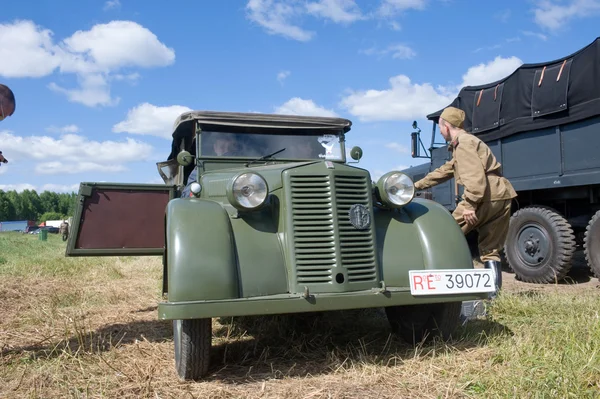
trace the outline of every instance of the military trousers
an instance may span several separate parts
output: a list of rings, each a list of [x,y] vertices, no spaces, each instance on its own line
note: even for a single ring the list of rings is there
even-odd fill
[[[510,221],[511,199],[479,203],[476,211],[477,223],[474,225],[467,224],[463,216],[465,209],[464,204],[461,200],[452,214],[465,235],[474,230],[478,231],[478,245],[481,262],[492,261],[496,261],[500,262],[500,252],[504,245],[507,235]]]

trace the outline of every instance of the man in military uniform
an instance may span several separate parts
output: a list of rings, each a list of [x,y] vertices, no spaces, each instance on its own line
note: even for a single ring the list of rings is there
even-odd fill
[[[508,232],[512,199],[518,196],[511,184],[501,173],[501,166],[487,145],[475,136],[466,132],[463,128],[465,112],[457,108],[449,107],[442,112],[438,124],[442,135],[449,144],[447,149],[452,152],[452,158],[447,162],[415,183],[415,190],[423,190],[441,183],[454,177],[457,183],[464,187],[464,195],[452,214],[465,235],[473,230],[479,231],[478,245],[481,259],[486,268],[493,268],[496,273],[496,289],[500,289],[502,284],[501,263],[499,252],[503,247]]]
[[[62,236],[62,240],[65,241],[67,240],[69,232],[69,226],[67,221],[65,219],[61,224],[59,228],[59,232]]]

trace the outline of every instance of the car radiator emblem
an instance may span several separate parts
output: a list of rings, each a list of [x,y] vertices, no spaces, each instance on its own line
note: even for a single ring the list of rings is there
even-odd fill
[[[360,230],[364,230],[369,228],[371,223],[370,213],[367,207],[361,204],[355,204],[350,207],[349,212],[349,216],[350,222],[356,229]]]

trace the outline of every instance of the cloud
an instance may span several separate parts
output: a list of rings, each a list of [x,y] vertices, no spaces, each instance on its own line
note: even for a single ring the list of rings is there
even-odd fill
[[[347,25],[359,21],[375,19],[382,19],[386,20],[408,9],[422,10],[425,6],[426,0],[382,0],[377,9],[365,12],[360,9],[356,0],[249,0],[246,5],[246,14],[248,19],[264,28],[268,34],[281,36],[302,42],[307,42],[313,39],[317,33],[302,28],[301,24],[306,16],[310,16],[340,24]],[[396,22],[391,21],[390,26],[395,30],[400,30],[400,25]]]
[[[411,59],[415,57],[416,53],[413,49],[406,45],[402,44],[395,44],[387,47],[387,48],[379,50],[375,48],[370,48],[366,50],[362,50],[359,52],[369,55],[385,56],[386,55],[391,54],[393,59]]]
[[[547,36],[543,34],[529,31],[522,31],[523,35],[528,36],[536,37],[540,39],[541,40],[545,41],[547,40]]]
[[[401,154],[409,154],[410,152],[408,148],[404,145],[394,142],[390,142],[385,144],[385,147],[393,150]]]
[[[426,4],[426,0],[383,0],[382,3],[377,11],[377,14],[382,17],[392,17],[409,9],[422,10],[424,9]]]
[[[46,191],[57,192],[69,193],[73,192],[77,193],[79,189],[80,185],[81,184],[77,183],[71,185],[49,184],[44,184],[37,193]]]
[[[275,108],[275,114],[301,115],[312,116],[337,117],[338,116],[335,112],[319,106],[314,103],[313,100],[306,100],[296,97],[289,100],[281,106]]]
[[[21,192],[25,190],[33,190],[37,189],[33,185],[26,183],[21,183],[19,184],[0,184],[0,190],[7,192],[10,191],[16,191],[20,193]]]
[[[427,113],[434,112],[450,103],[454,97],[434,88],[430,83],[418,84],[413,84],[407,75],[398,75],[389,79],[390,88],[382,90],[375,89],[352,91],[341,101],[341,106],[353,115],[359,117],[360,121],[405,120],[411,120],[423,117]]]
[[[508,21],[511,15],[511,11],[510,9],[506,9],[499,12],[497,12],[493,17],[503,23],[509,22]]]
[[[337,23],[350,23],[364,18],[361,11],[355,1],[356,0],[320,0],[315,2],[311,2],[306,5],[308,13],[312,15],[329,19]]]
[[[265,28],[268,34],[281,36],[303,42],[311,40],[314,36],[314,32],[307,31],[292,23],[292,19],[303,14],[304,10],[303,8],[292,3],[274,0],[249,0],[246,6],[247,16],[250,20]]]
[[[114,125],[112,131],[116,133],[128,133],[133,134],[148,135],[171,139],[173,124],[177,117],[183,113],[193,111],[190,108],[179,105],[166,106],[162,107],[153,105],[148,103],[143,103],[128,111],[126,119]]]
[[[73,124],[72,124],[60,127],[53,126],[49,126],[46,130],[52,133],[77,133],[81,130],[80,129],[77,125]]]
[[[21,161],[26,164],[36,160],[40,162],[33,168],[37,174],[49,174],[78,173],[90,171],[118,172],[126,170],[124,164],[131,162],[147,160],[152,156],[152,147],[148,144],[131,139],[120,141],[93,141],[79,135],[71,134],[66,134],[58,138],[46,136],[36,136],[22,137],[6,131],[0,133],[0,141],[6,154],[10,154],[10,160],[13,164],[17,164]]]
[[[591,17],[597,15],[600,10],[600,0],[569,0],[565,3],[564,1],[544,0],[540,0],[536,2],[536,7],[533,11],[534,15],[534,21],[541,27],[551,30],[557,30],[564,26],[571,20],[579,18]]]
[[[37,186],[27,183],[21,183],[19,184],[8,184],[4,185],[0,184],[0,190],[6,191],[13,191],[22,192],[25,190],[35,190],[38,194],[47,191],[61,193],[69,193],[73,192],[77,193],[79,189],[79,183],[74,184],[70,185],[50,184],[45,184],[41,186]]]
[[[277,74],[277,80],[281,83],[279,84],[283,84],[283,82],[291,73],[292,72],[285,70],[287,71],[282,71]]]
[[[106,1],[104,6],[103,9],[104,11],[109,10],[115,8],[120,8],[121,4],[119,0],[110,0]]]
[[[470,85],[477,85],[492,82],[507,76],[522,64],[521,60],[516,57],[502,58],[497,56],[494,60],[471,67],[462,77],[462,82],[458,85],[440,85],[435,87],[430,83],[412,83],[409,77],[405,75],[398,75],[389,79],[390,88],[381,90],[374,89],[362,90],[349,90],[347,96],[341,100],[341,106],[354,116],[365,122],[380,121],[403,121],[421,118],[446,106],[454,99],[462,87]]]
[[[64,95],[71,101],[80,103],[90,107],[115,105],[119,102],[119,98],[112,98],[110,92],[110,82],[114,80],[136,81],[139,77],[139,73],[129,71],[124,74],[118,72],[131,68],[144,68],[163,67],[173,64],[175,57],[174,50],[166,46],[149,30],[134,22],[128,21],[113,21],[103,24],[94,25],[90,30],[79,30],[58,43],[54,43],[52,31],[39,26],[28,20],[19,20],[12,23],[0,24],[0,75],[10,78],[38,78],[48,76],[58,71],[63,74],[74,74],[80,87],[74,89],[60,86],[52,81],[48,86],[51,90]]]
[[[482,63],[469,68],[466,73],[462,77],[463,80],[460,87],[469,86],[474,86],[493,82],[509,75],[524,63],[518,58],[513,56],[506,58],[499,56],[486,64]]]

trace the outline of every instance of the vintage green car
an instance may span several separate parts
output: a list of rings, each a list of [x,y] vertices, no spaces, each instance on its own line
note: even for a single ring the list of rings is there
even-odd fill
[[[493,270],[475,269],[465,237],[447,210],[431,200],[415,199],[413,181],[405,174],[392,170],[373,183],[368,171],[346,163],[345,136],[352,126],[348,119],[266,114],[195,111],[182,114],[175,120],[171,152],[167,161],[156,164],[165,184],[80,183],[78,203],[66,252],[66,256],[163,256],[163,300],[158,307],[158,318],[173,321],[176,371],[181,379],[199,379],[208,372],[212,336],[211,319],[216,317],[279,314],[384,307],[393,331],[412,343],[438,335],[448,338],[459,322],[462,301],[484,299],[495,290]],[[361,158],[362,150],[355,146],[349,153],[356,162]]]

